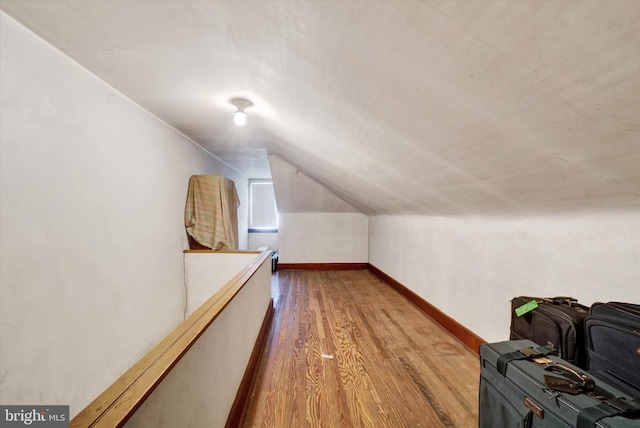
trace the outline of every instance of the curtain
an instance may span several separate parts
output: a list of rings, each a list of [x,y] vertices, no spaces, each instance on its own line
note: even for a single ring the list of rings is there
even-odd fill
[[[212,250],[233,249],[238,249],[238,230],[237,209],[240,203],[233,180],[217,175],[195,175],[190,177],[188,193],[184,219],[187,233],[199,244]]]
[[[272,181],[250,181],[250,228],[277,229],[278,225],[278,215],[273,185]]]

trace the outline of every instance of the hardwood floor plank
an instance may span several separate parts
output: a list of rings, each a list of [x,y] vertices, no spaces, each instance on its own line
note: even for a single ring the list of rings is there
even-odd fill
[[[272,291],[276,309],[274,320],[245,419],[244,427],[388,427],[392,428],[439,427],[477,427],[479,365],[476,356],[426,316],[408,300],[368,271],[345,271],[280,270],[273,275]]]

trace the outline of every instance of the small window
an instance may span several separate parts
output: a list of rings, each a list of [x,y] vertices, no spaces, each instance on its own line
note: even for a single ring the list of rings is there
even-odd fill
[[[255,233],[258,232],[267,232],[274,233],[278,231],[278,214],[273,184],[272,180],[249,180],[249,232]]]

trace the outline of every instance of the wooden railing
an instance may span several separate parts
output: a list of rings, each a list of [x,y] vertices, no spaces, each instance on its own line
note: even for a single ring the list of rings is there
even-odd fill
[[[216,293],[151,350],[84,409],[71,420],[70,427],[122,427],[173,368],[214,321],[264,262],[270,257],[271,251],[267,250],[257,254],[257,258],[228,282]]]

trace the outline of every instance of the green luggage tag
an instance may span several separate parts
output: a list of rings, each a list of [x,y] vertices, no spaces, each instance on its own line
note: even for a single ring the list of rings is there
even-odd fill
[[[536,300],[532,300],[515,309],[515,314],[519,317],[537,308],[538,306]]]

